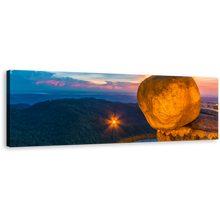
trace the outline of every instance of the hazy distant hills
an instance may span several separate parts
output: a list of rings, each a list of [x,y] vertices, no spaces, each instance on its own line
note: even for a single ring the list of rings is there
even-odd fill
[[[30,106],[23,104],[11,105],[10,112],[10,123],[7,124],[10,126],[10,136],[7,143],[11,146],[24,146],[57,145],[89,144],[102,143],[113,143],[113,134],[112,129],[107,129],[109,126],[108,120],[112,114],[120,116],[119,120],[120,122],[119,129],[116,130],[115,135],[115,142],[125,138],[137,135],[152,133],[156,133],[156,131],[151,128],[137,104],[116,102],[112,102],[104,100],[91,98],[84,98],[80,99],[64,99],[40,102]]]
[[[10,103],[12,104],[25,103],[31,105],[41,102],[52,100],[63,99],[73,99],[71,98],[77,99],[86,98],[84,97],[91,98],[102,99],[115,102],[116,101],[124,103],[133,103],[137,102],[136,94],[109,94],[89,93],[73,93],[75,94],[69,93],[48,93],[44,92],[36,93],[38,92],[32,93],[19,93],[13,92],[15,93],[10,93]]]
[[[201,101],[212,102],[218,102],[218,97],[201,97]]]

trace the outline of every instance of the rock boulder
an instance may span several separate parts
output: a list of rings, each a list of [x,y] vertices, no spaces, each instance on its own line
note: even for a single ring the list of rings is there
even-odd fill
[[[200,112],[201,102],[199,90],[196,83],[192,77],[184,77],[162,76],[152,76],[145,79],[140,85],[138,89],[137,96],[138,103],[140,108],[144,114],[149,124],[155,129],[164,131],[179,128],[191,122],[197,118]]]

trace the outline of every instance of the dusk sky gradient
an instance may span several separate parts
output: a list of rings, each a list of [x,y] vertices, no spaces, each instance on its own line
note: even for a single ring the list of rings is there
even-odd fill
[[[145,78],[151,75],[142,75],[120,74],[93,73],[67,72],[56,72],[36,71],[32,71],[12,70],[10,76],[10,82],[11,92],[56,92],[81,93],[86,92],[92,93],[115,94],[136,94],[139,85]],[[199,88],[202,97],[218,97],[218,78],[202,77],[194,77],[195,80]]]

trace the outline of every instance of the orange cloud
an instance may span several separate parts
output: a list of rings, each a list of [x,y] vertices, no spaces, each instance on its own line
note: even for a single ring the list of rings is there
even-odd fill
[[[111,85],[90,85],[86,87],[89,88],[99,88],[104,89],[102,88],[111,89],[114,87]]]
[[[44,83],[53,85],[57,86],[59,82],[59,81],[52,79],[54,80],[50,80],[40,81],[36,82],[36,84],[40,84]]]
[[[122,87],[115,86],[114,88],[117,89],[122,89]]]
[[[84,87],[82,85],[84,84],[71,84],[68,86],[73,87],[81,86]]]
[[[137,89],[138,87],[138,85],[127,85],[126,88],[133,89]]]
[[[99,88],[104,89],[102,88],[108,89],[112,89],[113,87],[113,85],[97,85],[83,84],[73,84],[68,86],[72,87],[76,87],[91,88]]]

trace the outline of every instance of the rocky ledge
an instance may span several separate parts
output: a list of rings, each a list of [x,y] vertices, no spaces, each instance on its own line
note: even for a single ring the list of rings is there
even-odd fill
[[[218,116],[216,116],[200,113],[198,117],[192,122],[184,126],[177,129],[169,130],[165,131],[161,130],[157,130],[157,137],[158,141],[170,141],[191,140],[207,140],[218,139]]]

